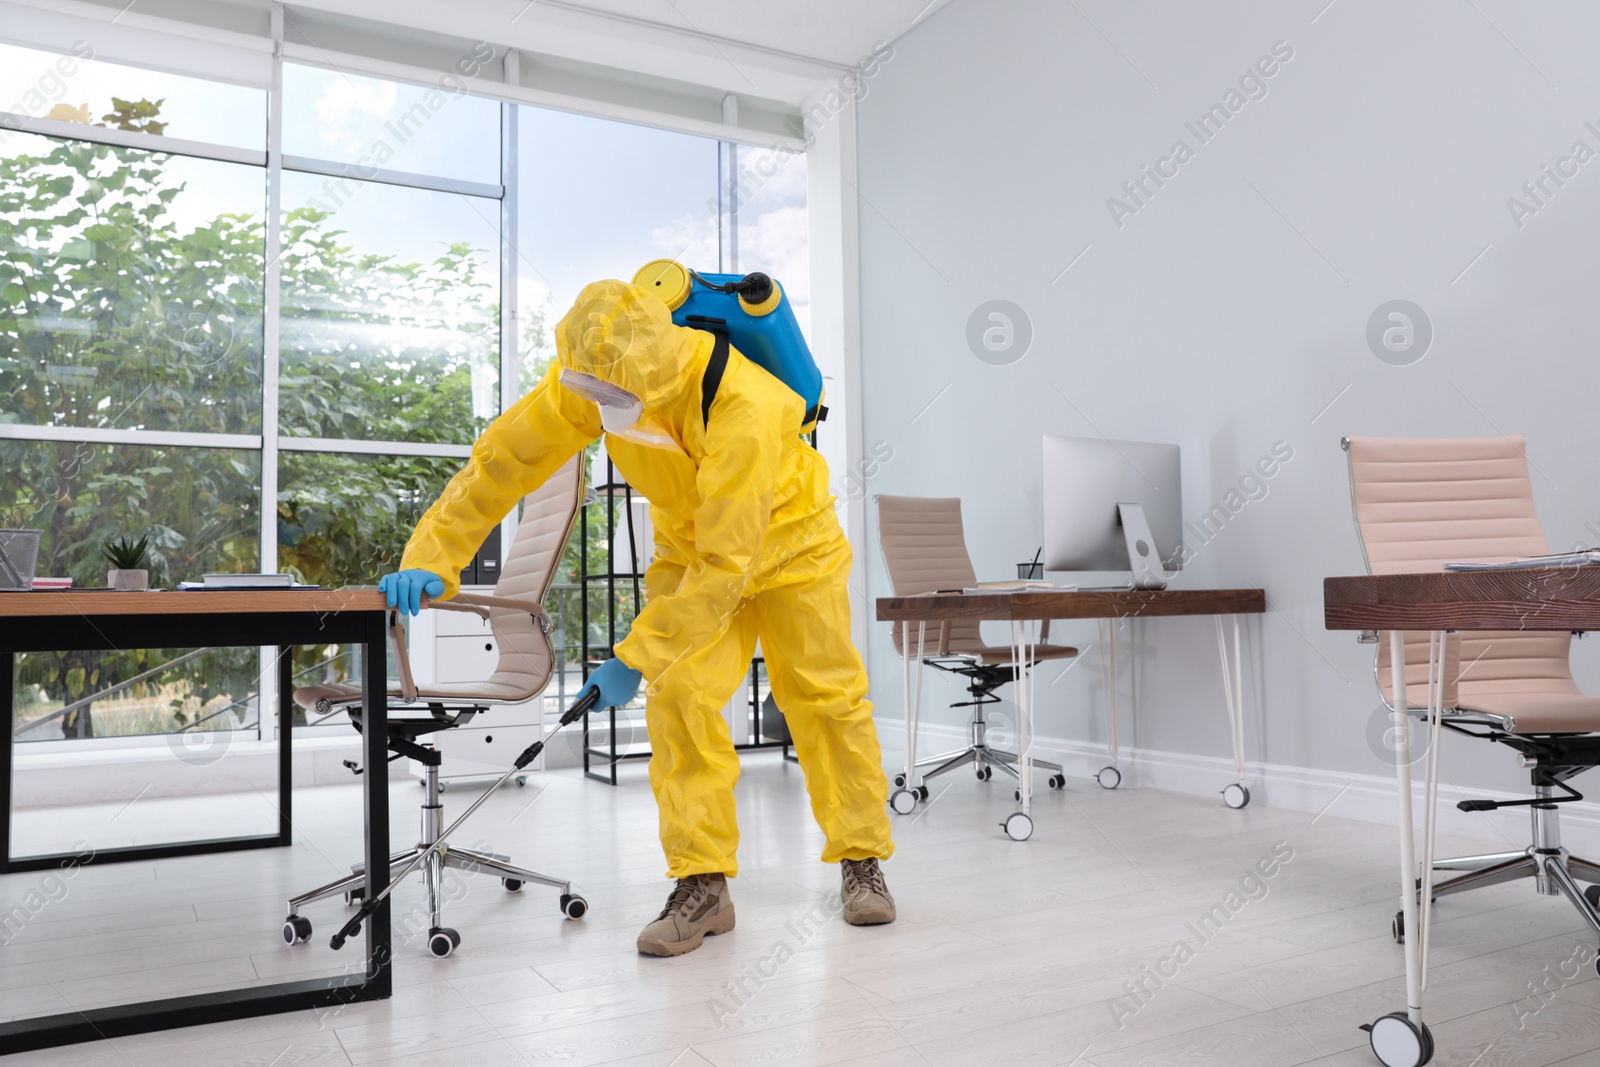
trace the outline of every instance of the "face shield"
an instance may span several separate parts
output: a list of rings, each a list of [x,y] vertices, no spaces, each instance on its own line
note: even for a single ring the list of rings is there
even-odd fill
[[[559,375],[560,383],[576,394],[597,404],[605,432],[633,442],[651,447],[679,450],[679,446],[670,436],[649,425],[640,426],[643,409],[642,399],[625,389],[588,374],[564,368]]]

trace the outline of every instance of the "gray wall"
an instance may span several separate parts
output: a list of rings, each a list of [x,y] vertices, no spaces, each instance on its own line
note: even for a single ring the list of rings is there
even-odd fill
[[[1321,628],[1320,579],[1364,569],[1350,515],[1341,435],[1446,436],[1526,434],[1538,507],[1553,548],[1600,542],[1600,496],[1592,399],[1596,392],[1596,262],[1600,236],[1600,156],[1587,162],[1533,214],[1515,220],[1507,201],[1582,143],[1600,154],[1600,16],[1590,4],[1352,0],[1221,4],[957,0],[902,39],[861,105],[860,164],[865,451],[893,450],[871,481],[872,492],[960,496],[979,577],[1006,578],[1041,542],[1039,435],[1046,433],[1179,442],[1186,517],[1209,511],[1279,441],[1294,455],[1199,553],[1178,584],[1263,586],[1271,611],[1249,631],[1249,758],[1338,772],[1385,773],[1364,737],[1375,704],[1371,649]],[[1140,745],[1183,753],[1229,756],[1213,632],[1208,619],[1145,624]],[[1054,684],[1057,667],[1041,675],[1039,734],[1101,741],[1101,675],[1093,654]],[[968,316],[989,299],[1013,300],[1032,322],[1032,345],[1018,362],[999,367],[977,359],[966,340]],[[1366,340],[1368,316],[1392,298],[1420,304],[1435,333],[1423,358],[1404,367],[1379,361]],[[1445,778],[1509,790],[1523,782],[1506,751],[1460,741],[1446,748]],[[1246,101],[1208,144],[1185,127],[1226,95],[1280,41],[1294,54],[1239,94]],[[1107,203],[1182,140],[1195,152],[1136,212],[1115,221]],[[899,669],[883,623],[867,639],[880,717],[899,716]],[[1574,646],[1579,682],[1600,693],[1600,636]],[[887,593],[873,518],[867,534],[869,597]],[[1094,626],[1058,626],[1059,639],[1089,645]]]

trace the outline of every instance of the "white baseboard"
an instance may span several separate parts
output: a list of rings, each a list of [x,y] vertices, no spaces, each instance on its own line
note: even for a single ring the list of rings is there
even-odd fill
[[[1289,765],[1247,762],[1244,783],[1251,792],[1251,804],[1394,826],[1399,825],[1394,776],[1326,771]],[[1118,763],[1124,788],[1148,788],[1205,797],[1221,806],[1220,791],[1238,778],[1229,759],[1123,746]],[[1530,816],[1524,807],[1478,814],[1459,811],[1454,804],[1461,799],[1519,800],[1529,795],[1474,788],[1465,793],[1441,785],[1437,824],[1439,834],[1487,838],[1504,843],[1505,852],[1520,849],[1530,841]],[[1070,783],[1075,778],[1090,778],[1109,762],[1109,746],[1053,737],[1035,736],[1034,757],[1061,765]],[[1574,854],[1600,859],[1600,804],[1585,801],[1560,805],[1563,842]],[[919,759],[966,745],[970,737],[967,727],[923,723],[917,740]],[[879,720],[879,735],[887,742],[899,742],[904,736],[904,720]],[[1421,762],[1413,768],[1414,809],[1420,830],[1423,795]]]

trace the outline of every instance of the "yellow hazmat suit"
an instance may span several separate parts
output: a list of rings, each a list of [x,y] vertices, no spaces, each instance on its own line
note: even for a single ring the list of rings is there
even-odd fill
[[[651,501],[657,555],[644,576],[649,599],[614,654],[646,678],[646,720],[653,753],[649,767],[670,877],[737,872],[734,788],[741,769],[721,710],[743,683],[759,636],[775,700],[786,716],[805,775],[813,814],[827,837],[822,861],[890,857],[893,848],[885,805],[887,790],[862,660],[851,642],[847,588],[852,551],[835,517],[825,461],[798,433],[805,407],[799,395],[732,349],[707,420],[701,417],[702,378],[715,344],[711,334],[673,325],[667,307],[651,294],[617,280],[588,285],[556,330],[558,362],[530,393],[495,421],[474,445],[471,458],[417,525],[400,566],[426,569],[444,578],[447,598],[458,592],[458,574],[495,523],[603,429],[598,406],[558,382],[562,369],[592,375],[643,400],[643,416],[633,431],[607,435],[607,452],[627,482]]]

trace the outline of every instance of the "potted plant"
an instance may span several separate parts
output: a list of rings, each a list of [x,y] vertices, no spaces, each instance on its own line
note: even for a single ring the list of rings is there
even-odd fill
[[[148,535],[135,542],[128,537],[104,541],[102,551],[111,568],[107,574],[107,585],[114,589],[128,591],[144,590],[148,588],[148,572],[146,568],[148,541]]]

